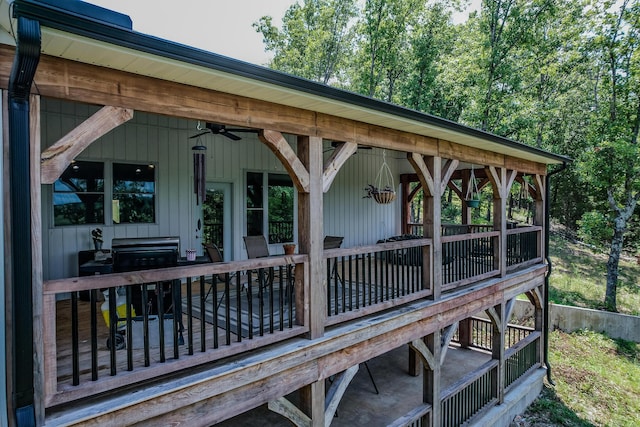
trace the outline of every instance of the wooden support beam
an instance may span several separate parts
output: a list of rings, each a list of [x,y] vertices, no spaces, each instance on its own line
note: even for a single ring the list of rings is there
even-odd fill
[[[452,176],[459,164],[459,160],[454,160],[449,159],[445,163],[442,168],[442,172],[440,192],[440,196],[443,195]]]
[[[447,185],[461,200],[464,197],[462,188],[461,188],[453,181],[449,181]]]
[[[110,106],[105,106],[82,123],[47,149],[41,155],[41,180],[43,184],[52,184],[57,180],[75,157],[76,157],[92,143],[110,131],[133,118],[133,110]]]
[[[444,334],[442,338],[442,348],[441,353],[440,364],[443,365],[449,345],[455,333],[458,329],[459,324],[460,323],[456,322],[449,326],[444,329]]]
[[[326,292],[327,280],[324,269],[323,248],[324,229],[323,222],[322,160],[322,148],[321,139],[317,137],[299,136],[297,150],[303,167],[309,171],[309,191],[300,193],[298,201],[298,234],[300,249],[300,253],[306,253],[309,257],[309,297],[304,299],[309,303],[308,309],[309,315],[309,339],[320,338],[324,333],[327,298]]]
[[[298,427],[311,427],[311,419],[285,397],[282,397],[278,399],[268,402],[268,409],[285,417],[293,424]]]
[[[359,369],[359,364],[351,367],[336,376],[325,397],[325,427],[330,426],[336,412],[339,404],[347,388],[355,376]]]
[[[281,162],[290,175],[297,190],[302,193],[310,193],[310,179],[309,172],[305,167],[289,144],[280,132],[266,129],[260,131],[258,135],[260,140],[272,151]],[[318,142],[321,146],[321,141]]]
[[[494,325],[496,327],[497,327],[499,332],[502,333],[503,329],[503,323],[502,319],[497,311],[495,307],[491,307],[484,311],[490,319]]]
[[[323,192],[327,193],[339,171],[346,162],[357,150],[357,144],[353,142],[344,142],[338,145],[327,162],[323,174]]]
[[[441,376],[442,368],[440,363],[434,363],[434,367],[430,369],[425,369],[423,376],[423,402],[431,405],[432,409],[430,416],[430,426],[442,426],[441,395]],[[433,333],[424,338],[427,349],[432,353],[434,361],[440,361],[441,343],[441,338],[440,329],[436,329]]]
[[[496,378],[492,378],[492,386],[499,403],[503,403],[505,391],[504,383],[505,375],[505,339],[506,327],[505,304],[501,303],[486,310],[487,314],[492,318],[493,331],[492,332],[492,358],[498,361],[497,372]]]
[[[425,190],[425,197],[429,195],[436,195],[433,176],[431,172],[428,168],[422,155],[418,153],[408,153],[408,160],[413,167],[416,172],[423,189]]]
[[[412,341],[409,345],[418,355],[422,361],[424,366],[432,370],[436,367],[437,363],[434,355],[432,351],[430,350],[422,339],[418,339]]]
[[[508,300],[505,305],[505,316],[503,324],[503,326],[506,330],[507,325],[511,317],[513,310],[515,306],[516,298],[511,298],[513,299]]]

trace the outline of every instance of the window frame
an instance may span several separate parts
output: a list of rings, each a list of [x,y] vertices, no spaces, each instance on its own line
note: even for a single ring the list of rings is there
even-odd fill
[[[281,245],[287,243],[295,243],[298,238],[298,219],[296,214],[298,205],[298,194],[292,180],[288,174],[284,171],[252,170],[245,170],[244,175],[244,205],[245,213],[243,217],[244,225],[244,234],[248,235],[249,222],[248,217],[250,211],[262,211],[262,234],[269,245]],[[293,191],[293,207],[292,205],[293,228],[292,241],[270,243],[269,226],[269,175],[282,175],[291,180]],[[249,181],[248,177],[250,173],[260,174],[262,177],[262,206],[250,208],[248,205],[248,197],[247,192]]]
[[[87,158],[75,159],[79,162],[91,162],[103,164],[103,176],[104,214],[103,223],[91,223],[79,224],[55,225],[55,213],[54,202],[55,192],[55,182],[50,185],[50,189],[51,199],[49,205],[51,210],[50,221],[50,228],[88,227],[91,226],[111,226],[115,227],[122,226],[124,227],[141,225],[145,226],[152,225],[158,225],[159,203],[158,199],[159,191],[158,192],[159,179],[158,162],[151,161],[147,162],[135,161],[122,161]],[[154,213],[154,222],[118,223],[113,221],[113,209],[112,205],[113,197],[113,185],[114,181],[113,172],[113,163],[122,164],[153,166],[154,172],[154,201],[153,205]],[[71,167],[71,162],[68,167]]]

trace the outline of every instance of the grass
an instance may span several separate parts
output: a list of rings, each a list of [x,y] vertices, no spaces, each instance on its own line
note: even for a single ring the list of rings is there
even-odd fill
[[[555,331],[550,334],[550,346],[549,357],[552,370],[552,377],[556,384],[554,388],[546,386],[541,395],[529,408],[524,417],[531,427],[555,425],[570,426],[640,426],[640,344],[622,340],[615,340],[591,331],[582,331],[571,334]]]
[[[553,265],[552,275],[550,277],[550,287],[549,298],[552,303],[595,309],[603,309],[606,284],[606,269],[607,255],[594,253],[589,248],[563,239],[558,236],[552,235],[550,242],[550,254]],[[632,315],[640,316],[640,267],[635,260],[622,259],[619,268],[619,278],[617,298],[617,306],[618,312]]]
[[[529,427],[564,426],[640,426],[640,344],[608,337],[591,331],[580,331],[569,334],[556,330],[549,333],[549,360],[555,387],[546,385],[541,395],[528,409],[523,418]],[[603,309],[607,255],[595,253],[585,246],[569,242],[557,236],[551,236],[550,253],[554,268],[550,280],[550,302],[595,309]],[[640,315],[640,266],[633,260],[621,260],[617,301],[619,312],[632,315]]]

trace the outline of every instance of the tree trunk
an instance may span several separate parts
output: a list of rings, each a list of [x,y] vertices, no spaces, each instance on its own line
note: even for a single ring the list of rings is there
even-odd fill
[[[613,238],[612,238],[608,261],[607,260],[606,290],[604,303],[606,311],[617,312],[617,286],[619,271],[619,262],[623,244],[623,239],[625,228],[625,221],[621,218],[616,218]]]

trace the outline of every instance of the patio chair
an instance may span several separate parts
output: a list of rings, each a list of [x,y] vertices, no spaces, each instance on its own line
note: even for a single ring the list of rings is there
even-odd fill
[[[221,253],[218,247],[212,243],[207,244],[203,244],[204,247],[212,263],[218,263],[224,261]],[[225,283],[228,279],[230,282],[231,278],[237,273],[230,273],[227,280],[227,274],[220,274],[216,275],[217,281]],[[215,283],[212,283],[204,299],[206,300],[216,285]],[[224,298],[224,292],[222,297],[218,303],[218,308]],[[225,290],[226,293],[226,287]]]
[[[343,241],[344,237],[340,236],[325,236],[324,241],[324,250],[331,249],[335,249],[340,248]],[[344,284],[341,277],[339,275],[337,269],[337,259],[334,260],[329,279],[329,283],[333,278],[337,277],[337,278],[341,284]]]
[[[265,238],[262,234],[258,236],[243,236],[248,257],[250,259],[262,258],[270,256],[268,246]],[[262,288],[269,286],[273,283],[274,275],[274,271],[272,267],[267,269],[260,269],[258,279],[262,284]]]

